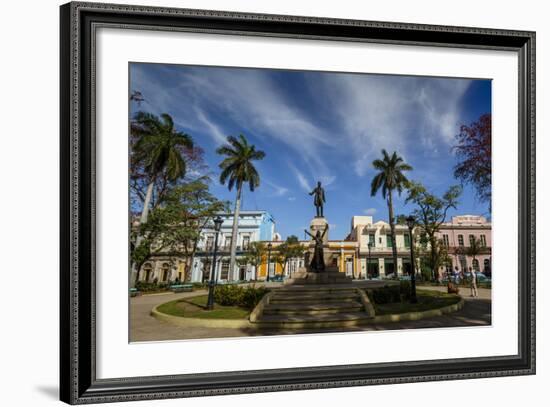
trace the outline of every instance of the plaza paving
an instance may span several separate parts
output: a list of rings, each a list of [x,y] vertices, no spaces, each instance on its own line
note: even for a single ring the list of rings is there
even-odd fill
[[[160,321],[150,316],[151,310],[156,306],[176,299],[206,294],[207,290],[201,290],[185,293],[167,293],[141,296],[130,299],[130,342],[210,338],[233,337],[295,333],[305,333],[386,330],[423,328],[454,327],[480,325],[491,325],[491,289],[478,289],[479,297],[475,298],[469,297],[470,290],[462,287],[460,294],[464,297],[464,306],[462,310],[451,314],[421,320],[368,325],[357,327],[318,330],[313,331],[303,330],[273,331],[249,329],[223,328],[187,328]],[[442,291],[446,291],[446,287],[433,287],[427,286],[419,288]]]

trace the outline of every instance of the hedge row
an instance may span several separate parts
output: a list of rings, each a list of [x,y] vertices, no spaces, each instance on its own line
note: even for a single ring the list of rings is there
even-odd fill
[[[377,304],[384,304],[393,303],[406,302],[410,300],[411,290],[411,285],[409,281],[400,281],[400,285],[386,285],[382,287],[370,289],[366,290],[366,293],[372,303]]]
[[[237,306],[251,310],[255,307],[269,290],[264,287],[258,287],[250,286],[244,287],[236,285],[219,285],[215,287],[214,296],[215,302],[220,305],[231,306]]]

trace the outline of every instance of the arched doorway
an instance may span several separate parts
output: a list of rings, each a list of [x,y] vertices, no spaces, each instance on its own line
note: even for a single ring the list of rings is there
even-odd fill
[[[168,263],[163,263],[161,269],[161,281],[165,282],[169,280],[168,279],[170,271],[170,264]]]

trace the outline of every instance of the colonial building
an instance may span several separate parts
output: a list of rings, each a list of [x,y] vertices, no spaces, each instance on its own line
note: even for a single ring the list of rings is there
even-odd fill
[[[411,244],[408,226],[395,224],[397,257],[397,264],[394,266],[391,235],[389,223],[382,221],[374,221],[372,216],[352,216],[350,234],[343,240],[325,240],[325,264],[356,279],[373,278],[386,278],[395,275],[411,274],[410,248]],[[303,258],[290,259],[284,267],[275,261],[278,246],[283,243],[279,234],[275,232],[275,221],[268,211],[259,211],[241,211],[239,218],[237,245],[237,259],[242,258],[247,252],[251,243],[260,241],[265,243],[267,249],[257,270],[251,264],[245,265],[238,261],[234,270],[230,270],[230,253],[233,219],[233,214],[219,214],[224,219],[218,238],[217,263],[215,269],[215,277],[217,281],[235,281],[266,280],[269,271],[269,277],[280,276],[291,277],[294,273],[308,264],[308,250]],[[452,217],[451,221],[442,225],[437,237],[448,250],[449,260],[438,270],[441,277],[445,272],[477,270],[489,274],[491,270],[491,223],[481,216],[465,215]],[[164,282],[178,280],[182,281],[203,282],[210,278],[215,233],[214,229],[204,229],[194,257],[186,263],[182,256],[158,255],[144,264],[140,273],[140,280]],[[313,247],[311,239],[298,242],[310,251]],[[481,245],[475,254],[470,248],[475,240]],[[192,264],[188,271],[185,264]],[[415,271],[419,272],[418,262]]]
[[[492,244],[491,233],[491,223],[481,216],[468,215],[452,217],[451,222],[445,223],[441,226],[438,235],[443,245],[447,247],[450,260],[450,263],[440,269],[440,273],[447,272],[468,272],[471,270],[478,272],[482,272],[487,275],[491,275],[491,248]],[[478,253],[473,254],[472,246],[476,246],[475,241],[479,243]]]
[[[374,222],[372,216],[353,216],[351,223],[351,232],[348,238],[357,242],[357,256],[359,259],[355,275],[374,277],[386,277],[397,273],[398,275],[409,274],[411,270],[410,255],[410,239],[408,227],[403,225],[395,225],[397,256],[397,265],[394,266],[391,233],[389,222],[379,221]]]
[[[410,274],[412,270],[411,261],[411,241],[408,226],[395,224],[397,259],[397,267],[394,266],[390,224],[384,221],[374,221],[372,216],[353,216],[351,222],[351,232],[345,240],[328,240],[325,247],[325,251],[328,258],[327,266],[336,266],[339,270],[354,278],[384,278],[392,276],[396,271],[398,276]],[[490,276],[491,271],[491,224],[482,216],[465,215],[452,217],[451,222],[442,224],[437,236],[447,249],[449,257],[448,262],[439,268],[439,278],[447,272],[466,272],[472,270],[481,271]],[[472,253],[471,247],[474,240],[478,242],[480,246],[478,253]],[[276,269],[288,277],[291,273],[290,264],[287,270]],[[312,246],[310,240],[300,242],[306,247]],[[419,233],[415,229],[414,235],[418,245]],[[415,269],[419,272],[418,257]],[[272,248],[276,249],[278,245],[274,243]],[[266,277],[262,271],[260,278]]]
[[[213,229],[207,228],[202,231],[195,254],[192,259],[185,259],[182,253],[160,253],[154,256],[142,266],[139,277],[140,281],[154,282],[184,281],[200,282],[208,279],[211,268],[212,253],[215,239],[215,233]],[[266,211],[241,211],[239,217],[237,244],[237,258],[241,257],[248,249],[251,242],[262,241],[271,241],[281,237],[275,233],[275,222],[272,216]],[[233,214],[220,213],[219,216],[224,220],[218,238],[218,259],[216,267],[216,277],[217,281],[238,280],[249,280],[253,278],[254,270],[249,266],[238,266],[230,274],[229,265],[230,251],[233,221]],[[191,264],[190,268],[185,265]]]
[[[251,243],[259,241],[272,241],[281,238],[275,231],[275,221],[268,211],[241,211],[239,217],[237,243],[237,259],[245,255]],[[230,273],[230,249],[232,236],[233,214],[220,214],[223,220],[218,239],[218,259],[216,267],[216,279],[220,281],[237,280],[252,280],[256,274],[254,268],[249,265],[237,265],[234,271]],[[212,252],[215,239],[215,230],[206,228],[199,243],[197,253],[194,259],[191,274],[191,280],[195,282],[208,280],[211,268]]]

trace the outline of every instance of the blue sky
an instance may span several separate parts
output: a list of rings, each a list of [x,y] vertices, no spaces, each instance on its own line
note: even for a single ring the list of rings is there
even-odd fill
[[[331,226],[330,239],[342,239],[349,233],[352,215],[372,215],[375,220],[388,220],[386,201],[380,196],[370,197],[370,183],[375,173],[371,163],[384,147],[389,153],[396,151],[415,169],[407,174],[410,179],[420,181],[431,191],[441,195],[450,185],[458,183],[452,175],[456,159],[450,152],[461,124],[469,124],[483,114],[491,112],[491,81],[424,77],[192,66],[131,63],[130,68],[130,91],[141,91],[146,101],[138,105],[132,102],[130,115],[141,109],[155,114],[168,113],[173,117],[178,129],[187,133],[205,150],[205,159],[214,178],[211,191],[221,199],[234,200],[234,192],[219,184],[217,177],[220,158],[215,152],[228,135],[244,134],[257,148],[266,151],[266,158],[256,164],[261,176],[261,186],[253,193],[245,191],[243,209],[264,209],[270,211],[283,238],[293,233],[301,238],[315,212],[309,193],[318,179],[324,184],[327,197],[325,215]],[[466,186],[458,208],[450,214],[479,214],[490,216],[487,205],[476,200],[473,188]],[[403,195],[394,200],[396,214],[408,214],[414,207],[405,204]]]

